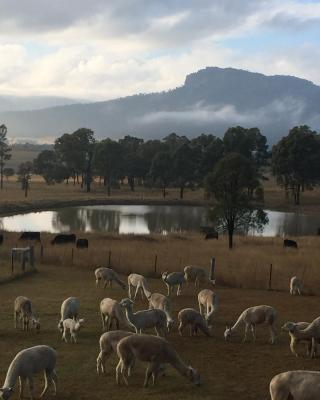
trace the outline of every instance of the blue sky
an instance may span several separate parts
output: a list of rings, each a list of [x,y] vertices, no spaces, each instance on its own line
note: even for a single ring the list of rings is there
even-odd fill
[[[269,74],[282,74],[299,76],[320,84],[320,51],[318,43],[320,35],[320,1],[310,0],[241,0],[118,0],[113,2],[102,0],[51,0],[0,0],[0,93],[22,96],[31,95],[64,96],[78,99],[95,100],[107,99],[136,93],[166,90],[183,84],[186,75],[207,66],[233,67]]]

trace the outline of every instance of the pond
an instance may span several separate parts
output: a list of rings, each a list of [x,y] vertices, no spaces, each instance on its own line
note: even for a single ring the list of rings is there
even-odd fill
[[[104,232],[126,234],[142,234],[159,233],[163,234],[199,231],[200,226],[207,225],[207,211],[205,207],[184,206],[146,205],[103,205],[99,206],[82,206],[62,208],[54,210],[29,213],[0,218],[0,229],[10,231],[42,231],[54,233],[79,231],[86,232]],[[271,211],[266,210],[270,221],[264,228],[262,232],[250,232],[254,235],[272,236],[283,235],[288,236],[315,235],[320,225],[320,215],[308,215]]]

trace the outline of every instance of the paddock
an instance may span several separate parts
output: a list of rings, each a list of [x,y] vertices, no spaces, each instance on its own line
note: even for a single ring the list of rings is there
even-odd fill
[[[202,335],[198,337],[178,336],[176,323],[168,338],[173,343],[183,360],[199,370],[204,384],[199,388],[193,386],[168,366],[167,376],[159,379],[156,386],[143,389],[142,385],[144,377],[145,365],[139,364],[130,380],[130,387],[117,386],[115,380],[115,367],[118,359],[114,354],[107,364],[107,375],[96,376],[96,360],[99,350],[98,341],[102,332],[99,311],[99,301],[106,296],[119,300],[126,296],[126,292],[116,286],[111,289],[96,288],[94,275],[91,269],[75,266],[44,265],[39,267],[39,273],[1,286],[0,297],[1,324],[0,329],[0,384],[3,383],[7,369],[12,359],[19,350],[38,344],[46,344],[55,348],[58,353],[57,371],[58,377],[58,398],[67,400],[77,398],[92,400],[109,399],[146,399],[151,397],[155,400],[183,398],[187,400],[197,398],[227,400],[270,399],[268,389],[269,382],[274,375],[283,371],[300,369],[319,370],[319,359],[311,360],[304,355],[306,348],[302,345],[298,347],[303,357],[295,358],[290,352],[288,334],[279,332],[281,325],[286,321],[312,320],[319,315],[319,300],[317,296],[290,296],[289,292],[224,288],[219,286],[215,289],[220,297],[220,305],[214,327],[214,337],[208,338]],[[273,346],[268,343],[269,333],[261,327],[257,327],[257,343],[241,343],[243,330],[229,342],[224,341],[223,334],[226,323],[234,322],[242,310],[250,306],[260,304],[267,304],[275,307],[278,312],[278,343]],[[78,344],[63,343],[57,327],[61,302],[69,296],[80,297],[80,316],[86,319],[86,324],[79,336]],[[41,333],[16,331],[13,327],[12,309],[15,296],[22,294],[31,298],[35,309],[41,320]],[[183,291],[181,296],[173,297],[172,306],[175,320],[180,309],[187,307],[197,308],[197,293],[192,286]],[[166,293],[166,288],[160,279],[148,279],[152,292]],[[139,298],[134,306],[134,310],[147,308],[147,302]],[[42,387],[42,375],[35,382],[36,391]],[[17,398],[18,386],[13,398]]]

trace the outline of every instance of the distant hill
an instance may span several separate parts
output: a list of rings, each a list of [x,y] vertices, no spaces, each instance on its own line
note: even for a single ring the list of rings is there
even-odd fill
[[[187,76],[184,85],[167,92],[137,95],[101,102],[67,105],[33,111],[5,112],[0,113],[0,122],[7,124],[9,136],[36,139],[59,137],[63,132],[71,132],[80,127],[87,127],[93,129],[99,138],[107,137],[118,138],[128,134],[146,138],[160,138],[172,132],[193,136],[203,133],[212,133],[221,136],[229,126],[240,125],[247,127],[258,126],[268,138],[271,144],[287,133],[292,126],[306,123],[316,130],[320,130],[320,87],[309,81],[290,76],[266,76],[262,74],[229,68],[224,69],[213,67],[209,67]]]

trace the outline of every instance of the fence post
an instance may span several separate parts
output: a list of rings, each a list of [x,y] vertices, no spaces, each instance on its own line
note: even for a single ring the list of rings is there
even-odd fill
[[[272,274],[273,266],[274,265],[270,264],[269,277],[269,283],[268,290],[271,290],[272,286]]]
[[[211,258],[210,269],[210,280],[214,280],[215,278],[214,279],[215,273],[215,257],[213,257]]]
[[[108,266],[110,269],[111,265],[111,257],[112,253],[110,249],[109,251]]]
[[[11,272],[13,276],[14,273],[14,253],[11,249]]]
[[[73,247],[72,247],[71,251],[72,249],[71,254],[71,265],[73,265],[74,257],[74,249]]]
[[[158,257],[156,253],[154,263],[154,272],[156,275],[157,271],[157,261]]]
[[[34,268],[34,246],[30,246],[30,265],[32,268],[33,270]]]
[[[44,247],[41,243],[40,251],[40,255],[41,263],[43,263],[44,253]]]

